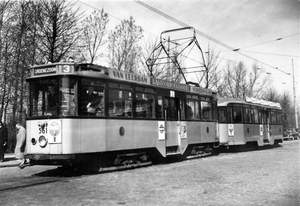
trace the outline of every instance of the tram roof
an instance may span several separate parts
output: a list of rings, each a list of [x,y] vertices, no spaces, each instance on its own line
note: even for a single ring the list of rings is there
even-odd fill
[[[56,63],[52,63],[32,66],[30,69],[30,74],[27,78],[28,80],[34,78],[41,78],[59,75],[76,75],[85,77],[100,78],[108,78],[121,81],[142,84],[140,85],[145,85],[154,86],[159,88],[163,88],[180,91],[194,93],[202,95],[211,96],[217,96],[212,90],[203,88],[196,86],[192,86],[188,84],[184,84],[161,79],[154,78],[149,76],[145,76],[140,74],[126,72],[98,65],[85,63],[63,62],[58,62]]]
[[[258,106],[262,106],[272,108],[281,109],[281,107],[279,103],[269,101],[253,98],[246,97],[246,99],[245,100],[236,98],[230,98],[222,97],[218,97],[218,106],[226,106],[231,103],[236,103],[248,105]]]

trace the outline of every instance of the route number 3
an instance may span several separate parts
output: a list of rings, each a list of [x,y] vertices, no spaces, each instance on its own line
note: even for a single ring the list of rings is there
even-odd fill
[[[71,71],[71,69],[69,65],[64,65],[62,68],[62,73],[70,73]]]

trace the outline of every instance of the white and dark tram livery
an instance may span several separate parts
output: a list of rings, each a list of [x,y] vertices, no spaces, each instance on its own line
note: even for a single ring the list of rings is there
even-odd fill
[[[262,146],[267,144],[272,145],[282,143],[283,139],[282,112],[280,104],[268,101],[260,100],[253,98],[247,98],[245,100],[230,98],[224,98],[218,97],[218,112],[220,145],[230,147],[234,147],[238,148],[240,146],[247,145]]]
[[[26,123],[26,148],[27,156],[33,165],[47,165],[52,164],[91,167],[101,170],[107,167],[119,167],[131,165],[140,165],[147,164],[156,157],[163,158],[176,155],[186,157],[193,155],[200,155],[211,153],[219,144],[217,117],[217,96],[210,90],[185,84],[176,83],[90,64],[57,63],[30,67],[30,75],[27,79],[29,90],[29,112]]]

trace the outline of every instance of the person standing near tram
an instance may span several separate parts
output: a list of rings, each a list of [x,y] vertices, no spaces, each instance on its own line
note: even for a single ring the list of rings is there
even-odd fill
[[[1,120],[0,123],[0,162],[3,162],[4,160],[4,155],[7,145],[7,138],[8,136],[7,129],[3,122]]]
[[[17,140],[15,150],[15,158],[16,158],[21,161],[25,160],[24,159],[25,145],[26,131],[24,127],[18,122],[16,125],[17,132],[16,139]]]

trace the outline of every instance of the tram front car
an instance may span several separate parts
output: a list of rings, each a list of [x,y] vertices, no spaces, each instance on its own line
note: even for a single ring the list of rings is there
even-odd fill
[[[88,64],[60,63],[33,66],[30,70],[30,75],[27,79],[29,86],[29,111],[26,123],[27,132],[26,157],[30,159],[33,165],[58,165],[102,168],[123,165],[147,165],[151,155],[164,157],[176,155],[186,156],[203,154],[215,149],[219,142],[217,131],[217,112],[216,95],[209,90],[193,87],[188,85],[159,80],[144,76],[119,71],[100,66]],[[192,111],[194,115],[189,115]]]
[[[73,154],[80,149],[75,146],[80,147],[80,142],[74,144],[77,138],[72,138],[72,136],[76,136],[78,132],[75,127],[79,127],[78,123],[71,118],[66,117],[74,117],[76,114],[76,103],[75,92],[77,83],[74,75],[74,64],[61,63],[59,64],[51,64],[31,67],[30,71],[30,75],[27,79],[29,86],[29,109],[26,124],[26,158],[30,159],[32,164],[48,165],[55,164],[72,164],[75,159]],[[64,139],[64,144],[62,144],[62,137],[68,137]]]

